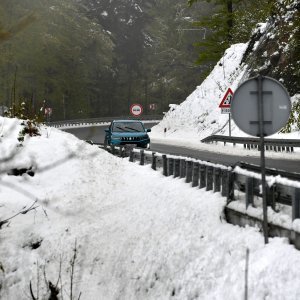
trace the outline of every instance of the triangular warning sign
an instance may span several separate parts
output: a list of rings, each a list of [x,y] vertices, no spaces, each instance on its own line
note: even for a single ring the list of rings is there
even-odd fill
[[[228,89],[220,104],[219,103],[219,108],[230,108],[231,102],[232,96],[233,98],[233,93],[231,89],[229,87]]]

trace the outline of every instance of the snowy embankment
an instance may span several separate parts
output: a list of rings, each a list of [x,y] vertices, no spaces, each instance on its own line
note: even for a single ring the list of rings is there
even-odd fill
[[[224,55],[216,65],[213,70],[209,75],[184,102],[179,105],[173,105],[169,111],[165,115],[161,123],[153,128],[152,137],[162,137],[165,127],[170,138],[178,138],[198,140],[213,134],[221,134],[228,133],[228,114],[221,114],[221,110],[219,104],[229,87],[234,92],[245,75],[246,65],[240,65],[243,56],[248,44],[240,44],[236,44],[227,49]],[[233,123],[232,132],[239,131]]]
[[[59,288],[59,298],[63,294],[65,299],[70,299],[71,263],[75,241],[77,249],[73,279],[73,295],[76,300],[81,292],[81,299],[91,300],[100,299],[243,299],[244,283],[246,249],[250,248],[249,275],[249,299],[300,299],[300,253],[284,239],[270,239],[270,244],[264,245],[262,234],[255,228],[240,228],[226,223],[221,213],[226,200],[219,195],[190,187],[183,180],[164,177],[158,172],[153,172],[149,166],[143,167],[130,163],[125,159],[117,158],[102,150],[81,141],[71,135],[52,128],[40,128],[41,136],[26,137],[22,147],[16,147],[20,125],[12,126],[13,120],[1,118],[1,157],[7,157],[15,149],[19,149],[10,159],[1,161],[0,201],[2,221],[35,203],[35,209],[19,215],[4,224],[1,229],[0,260],[0,299],[31,299],[29,285],[31,281],[33,294],[40,299],[48,299],[46,285],[50,281]],[[7,176],[7,169],[32,167],[35,176]]]
[[[229,118],[228,114],[221,114],[221,110],[219,106],[229,87],[234,92],[243,81],[248,79],[247,69],[247,65],[241,63],[242,58],[248,44],[235,44],[225,51],[224,55],[219,61],[206,79],[195,90],[188,98],[179,105],[170,105],[170,109],[159,124],[152,128],[151,136],[151,140],[155,142],[171,144],[183,144],[198,148],[206,147],[200,144],[201,139],[214,134],[225,135],[229,135]],[[295,131],[288,134],[276,133],[269,138],[288,138],[300,139],[300,131]],[[249,136],[240,130],[231,119],[232,136]],[[298,94],[291,97],[291,102],[300,101],[300,95]],[[229,150],[232,151],[232,146]]]

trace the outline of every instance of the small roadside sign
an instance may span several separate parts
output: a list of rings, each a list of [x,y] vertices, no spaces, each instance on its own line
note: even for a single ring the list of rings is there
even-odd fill
[[[219,105],[219,108],[229,108],[229,110],[231,106],[231,102],[233,95],[233,93],[231,89],[232,88],[228,88],[228,89]],[[227,111],[226,113],[228,113]]]
[[[52,108],[47,107],[46,109],[45,107],[45,115],[51,115],[52,113]]]
[[[143,108],[141,104],[132,104],[130,107],[130,113],[134,116],[136,117],[141,115],[143,111]]]
[[[230,114],[231,112],[230,106],[229,108],[225,107],[226,108],[221,108],[221,114]]]
[[[229,136],[231,136],[231,101],[233,96],[233,92],[230,87],[228,89],[225,94],[222,100],[219,105],[219,108],[221,108],[221,114],[228,114],[229,116],[229,122],[228,120],[229,128]]]
[[[156,110],[157,108],[157,104],[156,103],[153,103],[149,104],[149,109],[152,110]]]

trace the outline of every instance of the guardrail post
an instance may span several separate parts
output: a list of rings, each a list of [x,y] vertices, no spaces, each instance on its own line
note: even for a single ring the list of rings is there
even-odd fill
[[[145,154],[143,149],[141,149],[140,152],[140,165],[144,165],[145,159]]]
[[[174,158],[169,158],[168,161],[168,176],[173,175],[174,173]]]
[[[273,209],[274,211],[275,209],[275,185],[272,185],[270,188],[267,183],[266,187],[266,191],[267,205],[272,207]]]
[[[113,146],[111,146],[111,152],[114,156],[115,154],[115,147]]]
[[[174,162],[174,175],[175,179],[177,177],[179,177],[180,173],[180,159],[175,159]]]
[[[125,156],[125,148],[126,147],[122,146],[120,148],[120,155],[123,159]]]
[[[163,174],[164,176],[168,176],[167,166],[168,164],[167,160],[167,156],[164,154],[163,156],[162,154],[163,166]]]
[[[156,168],[162,168],[163,167],[163,163],[162,158],[161,156],[155,156],[156,160]]]
[[[292,220],[297,219],[295,218],[300,218],[300,188],[294,188],[294,191],[292,195]]]
[[[228,187],[227,194],[227,202],[229,202],[233,200],[234,200],[234,186],[235,174],[230,170],[229,172],[228,170],[227,183],[227,189]]]
[[[254,202],[254,178],[252,177],[246,177],[246,185],[245,189],[246,195],[246,210],[250,204],[251,205],[253,206]]]
[[[222,187],[221,194],[223,197],[227,197],[228,193],[228,171],[225,169],[224,168],[221,172],[221,177],[222,177],[221,181]]]
[[[206,169],[206,175],[207,181],[206,186],[206,190],[209,191],[213,189],[213,167],[209,166]]]
[[[132,162],[134,161],[134,153],[132,148],[130,151],[129,157],[129,161]]]
[[[204,165],[200,165],[200,183],[199,188],[204,188],[206,185],[206,166]]]
[[[214,168],[213,176],[214,188],[214,192],[220,192],[221,178],[220,176],[221,172],[220,168]]]
[[[192,180],[192,161],[186,161],[186,183],[190,183]]]
[[[184,178],[186,175],[186,163],[185,159],[180,159],[180,178]]]
[[[155,152],[152,152],[152,163],[151,168],[154,170],[156,170],[156,162],[157,156],[156,158]]]
[[[192,187],[194,187],[199,185],[199,163],[197,162],[193,162],[192,178]]]

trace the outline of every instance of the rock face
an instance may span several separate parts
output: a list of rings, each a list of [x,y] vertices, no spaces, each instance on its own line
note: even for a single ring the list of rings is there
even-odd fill
[[[291,96],[300,93],[300,12],[300,2],[297,0],[286,0],[275,3],[273,15],[266,24],[259,24],[250,41],[242,61],[248,65],[248,71],[250,78],[259,74],[272,77],[282,82],[287,89]]]

